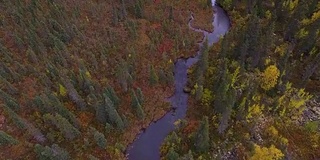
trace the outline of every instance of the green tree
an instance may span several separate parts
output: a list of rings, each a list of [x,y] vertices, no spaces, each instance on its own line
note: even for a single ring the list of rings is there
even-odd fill
[[[197,132],[195,135],[194,144],[197,152],[202,153],[207,152],[209,150],[210,146],[209,141],[210,143],[209,130],[209,126],[208,117],[206,116],[204,116],[201,122]]]
[[[131,106],[135,114],[141,119],[143,119],[145,116],[145,114],[143,110],[139,100],[137,96],[136,95],[136,94],[132,88],[131,93]]]
[[[82,133],[77,129],[65,118],[60,115],[60,114],[57,113],[53,115],[51,114],[46,114],[43,116],[45,120],[49,121],[55,125],[60,131],[61,132],[63,133],[65,138],[69,140],[73,140],[74,139]]]
[[[61,103],[57,96],[56,96],[52,93],[47,95],[49,96],[48,97],[51,102],[51,105],[54,110],[69,121],[76,127],[79,128],[80,126],[80,124],[75,115],[67,109],[64,105],[64,104]]]
[[[64,149],[60,147],[56,144],[53,144],[51,147],[47,146],[43,146],[39,144],[36,144],[34,147],[34,151],[37,155],[37,159],[42,160],[67,160],[71,159],[71,158],[68,152]]]
[[[10,95],[5,92],[1,89],[0,90],[0,98],[5,102],[7,106],[16,111],[20,109],[20,105],[17,103],[16,99],[15,99]]]
[[[105,88],[104,92],[110,99],[113,103],[116,108],[120,103],[121,101],[120,99],[116,94],[116,93],[112,87],[111,86],[107,86],[109,87]]]
[[[179,160],[194,160],[193,155],[191,150],[189,150],[188,153],[179,158]]]
[[[70,82],[69,77],[67,77],[63,72],[61,75],[61,80],[63,84],[67,90],[68,94],[68,96],[77,106],[80,110],[85,110],[87,106],[86,105],[86,104],[75,88],[73,84]]]
[[[159,78],[153,66],[154,65],[151,65],[149,73],[150,73],[149,80],[150,85],[156,85],[154,84],[158,83]]]
[[[92,129],[94,133],[92,134],[94,135],[94,139],[96,143],[100,148],[105,149],[107,146],[107,140],[105,138],[104,134],[103,134],[95,129],[93,127]]]
[[[143,4],[142,0],[136,0],[135,4],[134,5],[134,12],[136,17],[138,18],[142,18],[144,13],[143,8]]]
[[[144,96],[142,91],[141,88],[137,88],[137,92],[136,90],[137,94],[137,98],[140,104],[143,104],[144,100]]]
[[[32,123],[30,123],[25,119],[21,117],[10,108],[8,106],[4,105],[3,106],[5,112],[9,117],[20,129],[27,130],[27,133],[32,136],[33,136],[33,138],[39,142],[44,142],[46,139],[39,129],[35,127]]]
[[[20,142],[14,138],[10,135],[3,131],[0,131],[0,146],[7,145],[12,145],[17,144]]]
[[[113,104],[111,100],[107,97],[105,97],[105,110],[106,110],[109,122],[117,127],[118,129],[123,130],[125,126],[124,125],[123,121],[120,116],[117,110],[115,109]]]
[[[175,151],[173,147],[170,147],[170,148],[166,156],[166,159],[169,160],[178,160],[179,156],[180,155],[176,152]]]

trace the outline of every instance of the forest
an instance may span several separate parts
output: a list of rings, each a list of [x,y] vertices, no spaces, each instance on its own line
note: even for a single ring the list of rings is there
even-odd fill
[[[210,0],[91,0],[84,1],[65,0],[0,0],[0,156],[4,159],[20,159],[63,160],[74,159],[95,160],[99,159],[126,160],[126,148],[135,140],[136,136],[152,122],[157,120],[173,108],[166,99],[174,94],[174,67],[178,58],[187,58],[194,55],[199,50],[197,43],[203,38],[203,34],[192,31],[188,26],[190,12],[194,13],[193,27],[213,31],[212,18],[213,12]],[[320,159],[320,1],[314,0],[218,0],[219,5],[227,12],[231,21],[231,28],[225,36],[221,37],[219,42],[202,50],[199,61],[188,70],[188,82],[184,90],[189,93],[187,114],[186,118],[178,120],[176,129],[167,136],[159,149],[162,160],[187,160],[236,159],[261,160],[302,159],[311,160]]]

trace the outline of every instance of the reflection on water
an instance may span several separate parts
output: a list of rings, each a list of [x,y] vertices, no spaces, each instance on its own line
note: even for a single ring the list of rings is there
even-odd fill
[[[159,150],[162,142],[169,133],[175,129],[174,122],[185,117],[187,109],[188,94],[183,92],[183,88],[184,88],[187,82],[187,69],[192,65],[198,61],[199,51],[198,51],[196,56],[191,58],[185,59],[178,59],[175,64],[174,73],[174,79],[175,91],[173,96],[169,98],[173,109],[163,116],[162,118],[155,122],[150,124],[147,129],[139,134],[134,142],[127,149],[127,158],[130,160],[160,160],[160,154]],[[209,46],[219,41],[221,35],[223,35],[229,30],[230,26],[230,21],[228,16],[224,10],[220,7],[216,5],[213,5],[214,15],[213,23],[214,29],[212,33],[199,29],[194,28],[190,25],[193,19],[193,15],[189,22],[189,26],[192,30],[204,33],[204,38],[200,46],[200,50],[206,38],[208,41]],[[215,0],[212,0],[212,4],[215,4]]]

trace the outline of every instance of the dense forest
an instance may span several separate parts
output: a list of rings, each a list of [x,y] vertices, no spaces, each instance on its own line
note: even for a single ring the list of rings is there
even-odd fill
[[[125,159],[125,150],[141,130],[170,110],[171,104],[165,100],[173,94],[174,86],[174,65],[177,58],[193,56],[198,50],[197,42],[201,40],[203,35],[190,30],[187,24],[192,10],[195,17],[193,27],[214,30],[211,24],[213,12],[210,0],[89,0],[85,1],[65,0],[0,0],[0,157],[7,159],[39,159],[43,160],[74,159],[107,159],[118,160]],[[227,11],[232,23],[230,30],[219,42],[202,50],[200,60],[188,70],[189,79],[185,91],[190,91],[188,105],[187,118],[176,121],[177,129],[168,135],[160,149],[162,159],[175,160],[246,159],[258,160],[287,159],[320,159],[320,72],[318,68],[320,63],[320,2],[315,0],[221,0],[217,2]]]

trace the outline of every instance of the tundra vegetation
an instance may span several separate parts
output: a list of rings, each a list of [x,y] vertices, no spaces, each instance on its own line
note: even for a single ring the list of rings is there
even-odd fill
[[[0,157],[7,159],[125,159],[124,151],[127,145],[133,141],[139,130],[160,117],[170,109],[170,104],[164,100],[173,94],[173,68],[176,58],[194,55],[198,49],[197,42],[203,38],[201,34],[189,30],[187,23],[191,9],[195,16],[194,27],[212,30],[212,10],[210,1],[204,0],[151,0],[89,0],[85,1],[55,0],[0,0]],[[205,49],[200,61],[189,70],[189,85],[191,89],[188,106],[187,116],[180,128],[168,135],[161,148],[162,159],[220,159],[235,156],[241,159],[281,159],[285,157],[296,159],[320,159],[319,110],[312,108],[312,114],[319,114],[312,118],[305,118],[311,102],[319,106],[320,81],[318,68],[320,63],[320,42],[319,38],[320,18],[320,2],[316,0],[222,0],[218,1],[228,13],[232,22],[232,26],[228,34],[221,39],[219,43]]]

